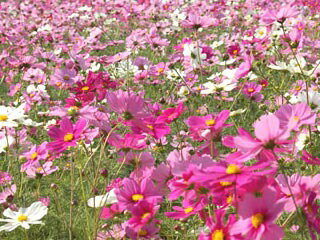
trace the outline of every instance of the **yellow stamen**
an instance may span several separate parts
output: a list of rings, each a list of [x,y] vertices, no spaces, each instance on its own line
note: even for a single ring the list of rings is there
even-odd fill
[[[222,181],[221,183],[220,181],[220,185],[224,187],[230,186],[234,183],[230,182],[226,182]]]
[[[184,209],[184,211],[186,214],[191,212],[195,209],[192,207],[188,207]]]
[[[251,217],[251,221],[254,228],[257,228],[263,223],[264,219],[264,215],[260,213],[258,213],[256,214]]]
[[[224,230],[218,229],[216,230],[212,233],[211,238],[213,240],[224,240],[225,238],[223,231]]]
[[[39,153],[35,152],[31,154],[31,159],[34,160],[37,158],[38,154]]]
[[[152,214],[149,212],[145,213],[140,217],[143,219],[144,219],[150,216]]]
[[[138,231],[138,235],[141,236],[145,236],[149,233],[145,230],[141,229]]]
[[[295,87],[296,92],[297,91],[298,91],[302,89],[302,87],[298,85]]]
[[[143,199],[145,197],[141,194],[133,194],[132,196],[132,200],[136,202]]]
[[[147,126],[150,130],[154,130],[154,127],[151,125],[147,125]]]
[[[83,91],[88,91],[89,89],[89,87],[87,86],[85,86],[80,89]]]
[[[67,142],[69,142],[73,140],[74,139],[74,135],[71,133],[67,133],[64,137],[64,141]]]
[[[229,204],[231,204],[233,200],[233,196],[231,194],[229,197],[228,195],[226,202]]]
[[[163,73],[164,72],[164,68],[160,68],[156,71],[158,71],[158,73]]]
[[[43,169],[42,167],[38,167],[36,170],[37,173],[39,173],[44,170]]]
[[[27,221],[28,217],[26,215],[22,214],[20,215],[19,215],[17,220],[20,222],[22,222]]]
[[[0,122],[3,122],[7,120],[8,119],[8,115],[4,114],[0,114]]]
[[[62,78],[66,81],[70,80],[70,77],[66,75],[67,76],[65,76]]]
[[[229,174],[237,174],[241,173],[241,169],[236,165],[235,164],[232,164],[228,165],[228,166],[226,170],[226,173]]]
[[[255,91],[253,88],[248,88],[248,92],[251,93]]]
[[[209,119],[211,120],[206,120],[206,122],[205,122],[207,126],[212,126],[216,124],[214,123],[216,123],[214,119]]]
[[[300,117],[298,116],[294,116],[293,119],[294,121],[298,122],[300,119]]]

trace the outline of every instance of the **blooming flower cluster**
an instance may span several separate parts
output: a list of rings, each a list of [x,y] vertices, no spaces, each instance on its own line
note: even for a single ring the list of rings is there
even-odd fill
[[[244,1],[236,0],[211,1],[201,0],[139,0],[19,1],[9,0],[0,2],[0,160],[0,202],[4,216],[0,230],[12,231],[20,226],[28,230],[31,224],[41,224],[50,204],[50,215],[60,220],[44,226],[49,229],[51,239],[181,239],[187,237],[203,240],[270,240],[289,239],[296,234],[299,239],[317,239],[320,234],[320,154],[318,149],[320,126],[320,79],[319,0],[287,0],[283,1],[251,0]],[[19,207],[31,199],[35,202],[28,208]],[[44,236],[35,230],[36,240]]]

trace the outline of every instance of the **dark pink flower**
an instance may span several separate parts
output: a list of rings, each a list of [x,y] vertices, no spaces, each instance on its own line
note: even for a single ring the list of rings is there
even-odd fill
[[[84,130],[87,126],[87,121],[84,119],[79,119],[74,126],[71,120],[67,118],[63,118],[60,124],[60,128],[54,127],[50,128],[49,132],[48,130],[48,135],[56,141],[52,142],[49,142],[47,145],[48,149],[58,153],[65,151],[68,147],[75,146],[77,145],[77,141],[81,139],[82,138],[82,134]]]

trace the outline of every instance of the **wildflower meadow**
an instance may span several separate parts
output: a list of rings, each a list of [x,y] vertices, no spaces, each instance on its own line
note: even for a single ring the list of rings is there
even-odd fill
[[[1,0],[0,8],[0,240],[124,240],[128,239],[183,240],[320,240],[320,0]]]

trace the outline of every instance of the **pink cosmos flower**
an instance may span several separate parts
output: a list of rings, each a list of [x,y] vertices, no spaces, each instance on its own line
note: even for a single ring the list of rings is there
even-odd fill
[[[5,172],[0,172],[0,185],[3,185],[1,186],[8,184],[10,184],[12,180],[12,177],[9,173]]]
[[[135,230],[139,230],[140,229],[147,224],[151,222],[158,210],[159,210],[160,206],[158,206],[151,202],[152,203],[145,201],[142,200],[137,206],[132,209],[131,214],[132,212],[132,217],[128,220],[128,224]]]
[[[180,207],[178,206],[174,206],[173,209],[177,212],[165,212],[165,215],[168,217],[175,219],[183,219],[188,217],[192,215],[198,214],[205,206],[205,202],[202,200],[201,202],[201,200],[194,203],[193,201],[188,200],[184,200],[182,204],[184,206]]]
[[[34,145],[30,150],[30,151],[24,153],[23,156],[26,157],[27,161],[21,167],[21,171],[25,171],[26,168],[30,165],[36,161],[42,160],[46,160],[48,156],[47,142],[43,142],[40,146]]]
[[[129,226],[127,225],[126,231],[126,235],[131,239],[135,240],[150,239],[158,239],[160,238],[158,234],[157,233],[159,232],[159,228],[154,224],[156,223],[151,223],[149,224],[144,226],[140,229],[139,230],[135,230]]]
[[[52,166],[53,164],[53,162],[46,162],[42,164],[39,163],[41,162],[37,162],[33,164],[28,166],[25,171],[28,177],[33,178],[37,177],[38,176],[46,176],[58,170],[59,168],[56,166]]]
[[[183,103],[180,103],[177,107],[171,108],[170,108],[163,110],[161,115],[157,118],[157,121],[161,122],[170,123],[181,115],[184,111],[184,107]]]
[[[312,125],[315,123],[316,115],[306,103],[297,103],[299,104],[292,105],[286,104],[288,105],[282,105],[278,111],[277,110],[275,114],[280,121],[280,127],[284,129],[286,128],[288,129],[292,129],[296,131],[298,131],[300,126],[305,125]]]
[[[275,190],[270,188],[266,188],[261,197],[256,197],[251,194],[247,194],[239,204],[238,208],[238,212],[240,219],[233,225],[231,229],[231,233],[236,234],[240,234],[248,239],[255,240],[281,240],[285,232],[277,225],[273,223],[277,218],[283,209],[284,203],[277,200]]]
[[[223,110],[217,115],[210,114],[202,117],[203,116],[193,116],[189,117],[186,121],[187,124],[190,128],[191,135],[195,139],[201,141],[205,139],[209,140],[218,138],[219,137],[222,130],[227,127],[232,126],[231,124],[227,124],[225,123],[229,116],[230,112],[229,110]]]
[[[159,202],[162,198],[162,197],[159,192],[150,179],[143,179],[140,184],[133,179],[127,178],[123,180],[123,187],[118,189],[116,189],[115,194],[116,193],[119,204],[121,208],[130,210],[137,206],[143,199],[143,201],[154,202]]]
[[[144,99],[140,96],[132,92],[127,92],[120,90],[113,92],[108,92],[106,95],[106,99],[109,106],[112,110],[120,114],[122,114],[122,117],[126,120],[130,120],[134,118],[139,118],[144,117],[146,116],[146,112],[144,110]]]
[[[309,164],[316,165],[320,165],[320,158],[313,156],[309,153],[307,151],[303,150],[302,153],[302,160],[307,163]]]
[[[284,23],[284,22],[287,18],[291,18],[296,17],[299,15],[299,12],[295,6],[285,5],[287,6],[281,7],[278,11],[276,10],[268,10],[261,16],[261,20],[265,23],[267,24],[271,24],[276,21],[277,21],[280,23]]]
[[[288,145],[291,141],[287,140],[290,135],[289,129],[284,129],[280,128],[280,121],[273,113],[268,115],[263,115],[259,120],[254,123],[254,129],[256,138],[251,137],[249,133],[243,129],[238,129],[239,135],[233,138],[234,146],[238,148],[240,152],[247,156],[251,155],[253,157],[259,154],[261,158],[268,159],[275,159],[274,152],[283,151],[282,146]]]
[[[48,135],[56,141],[52,142],[49,142],[47,145],[48,149],[58,153],[65,151],[68,147],[75,146],[77,145],[77,141],[80,139],[82,134],[84,130],[87,126],[87,121],[84,119],[79,119],[74,126],[71,120],[67,118],[63,118],[60,124],[60,128],[54,127],[50,128],[49,132],[48,130]]]
[[[114,146],[118,149],[123,149],[121,150],[127,151],[131,149],[137,150],[141,150],[147,147],[146,142],[146,137],[142,135],[138,134],[131,133],[127,133],[123,138],[120,136],[116,134],[113,134],[109,136],[108,143],[113,146]]]
[[[225,224],[226,211],[222,209],[219,209],[215,211],[215,220],[212,218],[207,218],[206,220],[206,224],[210,229],[210,233],[201,233],[198,239],[201,240],[237,240],[241,238],[238,236],[233,236],[231,231],[230,230],[232,226],[236,221],[235,215],[230,215],[228,216],[228,220]]]
[[[148,134],[156,139],[160,139],[166,135],[168,135],[169,134],[171,130],[169,126],[162,122],[156,120],[159,120],[153,117],[149,117],[147,118],[141,119],[137,120],[137,119],[131,121],[132,127],[132,129],[135,133],[140,134],[144,133]]]
[[[63,84],[64,85],[72,85],[76,80],[76,78],[77,74],[75,70],[67,69],[56,69],[54,74],[51,77],[51,83],[52,83],[58,86]]]
[[[1,204],[6,203],[11,203],[13,199],[14,195],[16,191],[16,185],[14,184],[9,187],[5,188],[0,194],[0,202]]]
[[[310,192],[310,193],[306,199],[303,208],[306,218],[309,229],[310,237],[311,235],[312,240],[317,240],[317,234],[319,237],[320,233],[320,219],[319,212],[320,208],[319,204],[317,204],[316,200],[318,199],[316,198],[317,194],[314,192]]]
[[[196,14],[189,14],[189,15],[187,19],[182,21],[182,26],[187,28],[191,28],[192,29],[197,30],[200,28],[205,28],[211,26],[215,24],[215,20],[212,18],[207,16],[203,16]]]

